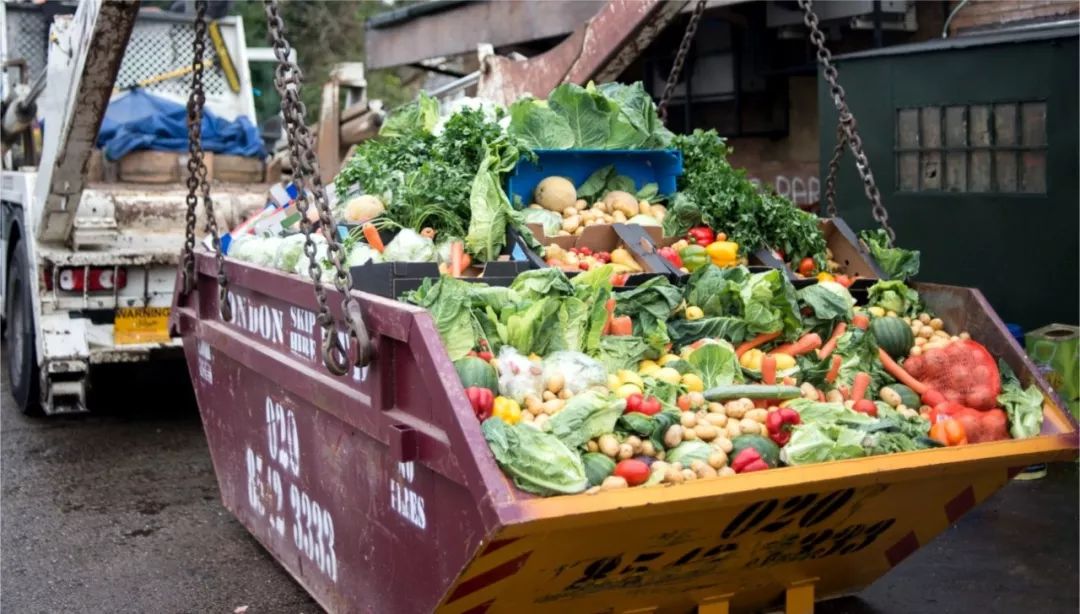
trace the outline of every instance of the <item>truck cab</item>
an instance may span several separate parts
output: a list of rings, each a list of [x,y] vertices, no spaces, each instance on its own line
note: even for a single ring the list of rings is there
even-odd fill
[[[97,134],[108,105],[136,90],[183,105],[190,89],[193,30],[191,16],[92,0],[84,0],[74,7],[51,3],[43,7],[19,3],[1,3],[4,115],[4,146],[0,190],[2,225],[0,304],[4,318],[6,361],[14,398],[24,412],[71,413],[87,411],[86,396],[97,366],[180,358],[180,343],[170,339],[166,328],[186,222],[186,144],[183,151],[136,151],[112,161],[97,148]],[[241,18],[221,17],[213,25],[220,39],[206,50],[209,63],[204,70],[206,108],[227,121],[243,116],[256,121]],[[219,155],[218,172],[211,171],[217,224],[223,233],[266,202],[262,160]],[[201,233],[206,218],[201,207],[196,222]],[[208,166],[214,167],[213,154],[207,153]],[[35,86],[41,93],[27,100]],[[29,121],[9,120],[20,114]]]

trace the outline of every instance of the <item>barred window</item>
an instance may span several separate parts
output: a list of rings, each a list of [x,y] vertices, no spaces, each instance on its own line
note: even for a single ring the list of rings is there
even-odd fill
[[[1047,107],[1044,101],[972,105],[932,106],[897,109],[895,142],[897,190],[901,192],[1012,193],[1046,194],[1046,160],[1047,150],[1046,117]]]

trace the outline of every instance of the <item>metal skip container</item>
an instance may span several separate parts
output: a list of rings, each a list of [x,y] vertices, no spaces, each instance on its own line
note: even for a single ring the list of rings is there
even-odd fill
[[[366,294],[357,294],[377,352],[371,366],[335,378],[322,367],[312,288],[308,281],[262,267],[226,261],[233,321],[219,319],[215,260],[203,252],[197,256],[197,286],[174,310],[225,506],[321,605],[331,612],[689,612],[727,612],[786,606],[789,611],[811,611],[815,600],[850,593],[873,582],[989,496],[1027,464],[1077,458],[1077,427],[1047,392],[1042,436],[780,469],[666,487],[621,490],[539,499],[514,489],[496,465],[429,314],[420,308]],[[1049,389],[977,290],[925,284],[917,286],[923,298],[949,325],[965,329],[1011,366],[1023,381]]]

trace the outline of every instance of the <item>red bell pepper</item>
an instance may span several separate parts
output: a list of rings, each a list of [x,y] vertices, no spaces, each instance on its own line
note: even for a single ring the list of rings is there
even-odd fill
[[[491,390],[481,387],[470,387],[465,389],[466,395],[470,402],[474,412],[478,419],[483,420],[491,417],[494,403],[494,396]]]
[[[657,253],[662,257],[669,261],[673,265],[680,269],[683,265],[681,258],[678,252],[671,247],[667,246],[659,249]]]
[[[769,469],[768,465],[756,449],[748,447],[742,450],[732,461],[730,466],[737,473],[744,473],[765,470]]]
[[[801,417],[796,411],[790,408],[781,408],[768,414],[766,421],[766,427],[770,438],[779,446],[783,446],[787,444],[791,436],[791,429],[795,426],[801,423]]]
[[[653,396],[646,397],[639,393],[634,393],[627,397],[624,413],[640,413],[650,416],[660,412],[662,408],[658,399]]]
[[[700,246],[705,247],[714,242],[716,238],[714,231],[710,228],[706,226],[692,227],[688,232],[688,239]]]

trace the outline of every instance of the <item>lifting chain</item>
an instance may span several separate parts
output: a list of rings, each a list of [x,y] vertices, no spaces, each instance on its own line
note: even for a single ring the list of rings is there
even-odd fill
[[[337,227],[327,201],[317,158],[313,150],[311,134],[305,122],[306,108],[299,96],[303,75],[298,65],[290,59],[292,49],[285,36],[285,26],[276,0],[264,0],[264,9],[267,17],[269,38],[277,60],[275,71],[275,87],[281,97],[281,109],[286,130],[294,184],[298,191],[297,207],[300,213],[300,225],[305,238],[304,253],[309,261],[309,274],[313,283],[318,305],[317,321],[323,331],[322,356],[326,368],[335,375],[344,375],[349,372],[350,362],[357,366],[366,366],[372,358],[372,346],[357,300],[350,294],[351,277],[348,269],[343,265],[344,251],[334,231]],[[307,215],[313,199],[327,244],[327,256],[335,268],[334,285],[343,296],[342,309],[351,342],[351,351],[347,351],[337,333],[335,322],[329,308],[326,292],[321,280],[322,269],[313,237],[314,227]]]
[[[207,27],[206,22],[207,0],[196,0],[195,5],[192,81],[187,107],[189,155],[187,162],[188,176],[187,181],[188,193],[186,199],[187,208],[185,242],[181,256],[183,289],[185,295],[192,291],[196,280],[194,255],[197,205],[200,194],[203,201],[206,218],[206,229],[211,235],[217,263],[217,276],[219,288],[219,308],[222,319],[230,322],[232,318],[231,305],[228,301],[228,282],[224,270],[224,261],[213,202],[211,196],[201,139],[201,126],[205,96],[203,84],[204,59]]]
[[[836,143],[829,165],[825,185],[825,191],[826,211],[829,217],[838,217],[838,212],[835,201],[836,181],[840,161],[847,143],[843,129],[838,123],[837,130]]]
[[[864,185],[865,194],[872,204],[872,214],[874,218],[887,233],[890,244],[895,240],[895,232],[888,222],[888,213],[882,202],[881,195],[870,167],[870,163],[864,151],[856,121],[848,106],[845,93],[838,81],[838,72],[832,61],[832,56],[825,44],[825,38],[819,27],[818,17],[812,9],[813,0],[797,0],[804,13],[804,22],[810,32],[810,38],[816,49],[817,60],[822,66],[824,78],[828,84],[833,102],[838,114],[838,126],[843,138],[838,138],[838,148],[834,153],[833,160],[830,164],[830,174],[826,184],[826,196],[829,200],[830,216],[835,212],[834,195],[830,193],[830,185],[835,186],[835,174],[832,166],[839,163],[837,152],[842,150],[842,146],[845,141],[855,157],[855,163]]]
[[[671,70],[669,74],[658,106],[658,110],[662,123],[667,124],[667,109],[681,73],[706,5],[706,0],[698,0],[687,26],[680,44]]]

